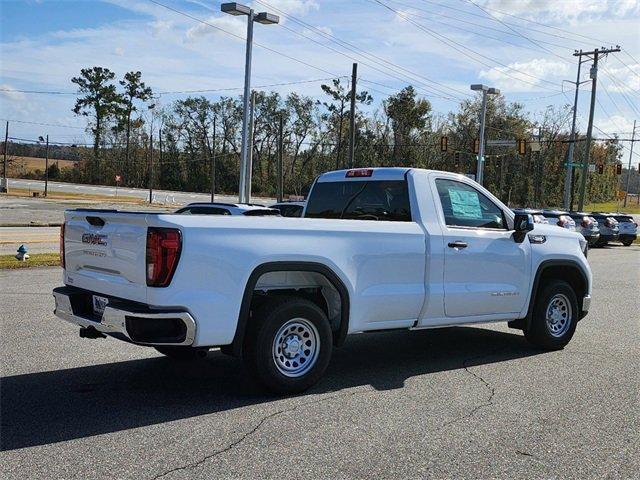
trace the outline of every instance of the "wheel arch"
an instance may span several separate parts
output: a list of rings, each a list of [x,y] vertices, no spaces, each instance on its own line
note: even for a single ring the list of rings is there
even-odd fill
[[[340,321],[338,327],[333,331],[334,339],[334,345],[339,346],[343,344],[348,331],[350,306],[350,299],[348,290],[341,278],[329,267],[324,264],[316,262],[303,262],[277,261],[264,263],[256,267],[252,272],[245,286],[235,334],[231,347],[233,354],[238,357],[242,357],[242,349],[249,319],[256,286],[260,278],[269,273],[276,272],[309,272],[321,275],[333,286],[340,296]]]
[[[571,260],[558,260],[548,260],[541,262],[536,271],[530,297],[527,314],[525,320],[527,328],[528,327],[532,317],[535,303],[539,292],[543,285],[545,279],[557,279],[566,281],[573,289],[577,298],[579,309],[579,320],[586,314],[583,310],[583,300],[588,291],[588,276],[584,271],[578,262]]]

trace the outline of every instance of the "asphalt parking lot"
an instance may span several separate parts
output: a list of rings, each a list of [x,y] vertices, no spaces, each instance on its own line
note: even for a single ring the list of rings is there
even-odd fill
[[[214,351],[196,363],[176,363],[147,349],[112,340],[80,340],[75,328],[54,318],[51,289],[61,283],[59,268],[0,271],[2,380],[1,385],[0,476],[4,479],[45,478],[133,478],[138,479],[227,478],[640,478],[640,355],[640,311],[637,292],[640,285],[640,245],[590,250],[594,282],[592,312],[580,323],[573,341],[561,352],[543,353],[528,346],[520,332],[498,325],[353,336],[335,353],[325,380],[305,394],[290,398],[266,397],[251,384],[238,361]]]

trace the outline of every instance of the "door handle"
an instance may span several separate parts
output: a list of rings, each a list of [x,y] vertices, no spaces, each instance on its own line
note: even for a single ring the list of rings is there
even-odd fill
[[[450,242],[448,243],[448,247],[453,248],[458,248],[463,249],[461,248],[465,248],[469,245],[465,242],[461,241],[453,241],[455,242]]]

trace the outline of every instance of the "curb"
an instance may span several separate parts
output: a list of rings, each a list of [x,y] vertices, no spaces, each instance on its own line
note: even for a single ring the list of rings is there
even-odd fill
[[[14,223],[10,222],[0,222],[0,227],[61,227],[62,222],[33,222],[29,223],[21,222],[23,223],[18,222]]]

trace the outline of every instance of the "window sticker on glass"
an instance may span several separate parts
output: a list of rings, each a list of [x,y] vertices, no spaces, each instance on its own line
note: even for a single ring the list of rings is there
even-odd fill
[[[477,192],[460,190],[450,188],[448,189],[453,215],[460,218],[482,219],[482,212],[480,204],[480,200]]]

